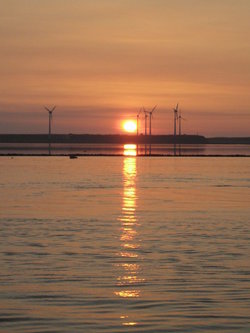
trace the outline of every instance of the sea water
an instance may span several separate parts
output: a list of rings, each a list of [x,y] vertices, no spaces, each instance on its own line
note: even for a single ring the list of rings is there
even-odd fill
[[[0,332],[7,332],[150,332],[250,332],[250,221],[250,158],[162,158],[124,156],[126,157],[82,157],[74,160],[64,157],[0,157],[0,189],[1,193],[0,210]]]
[[[53,155],[74,154],[87,155],[123,155],[126,150],[126,147],[133,146],[137,155],[157,155],[180,156],[215,155],[230,156],[228,155],[234,156],[239,155],[250,156],[250,144],[186,144],[182,145],[176,144],[151,144],[153,145],[145,144],[136,145],[126,144],[128,145],[120,144],[78,144],[52,143],[50,151],[48,144],[42,143],[0,143],[0,154],[4,155],[11,154],[17,154],[21,155],[30,154],[46,154],[50,153]]]

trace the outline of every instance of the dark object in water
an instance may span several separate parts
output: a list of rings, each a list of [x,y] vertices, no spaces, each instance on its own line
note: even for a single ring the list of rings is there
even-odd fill
[[[70,154],[69,157],[71,159],[76,159],[79,158],[75,155],[74,154]]]

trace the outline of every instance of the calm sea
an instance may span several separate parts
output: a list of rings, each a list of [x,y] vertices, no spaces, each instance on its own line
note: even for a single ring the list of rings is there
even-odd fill
[[[123,155],[126,151],[130,150],[130,155],[133,149],[137,155],[174,155],[179,156],[192,155],[196,156],[197,155],[243,155],[250,156],[250,145],[244,144],[195,144],[191,145],[187,144],[183,145],[163,144],[155,144],[149,145],[141,144],[137,146],[133,144],[129,144],[125,145],[121,144],[51,144],[51,154],[55,155],[66,154],[97,155]],[[0,143],[0,154],[49,154],[48,144],[26,143]]]
[[[141,332],[145,333],[170,332],[250,332],[250,175],[250,158],[172,158],[156,157],[141,158],[130,156],[118,157],[82,157],[72,160],[65,157],[0,157],[0,188],[1,192],[0,211],[0,333],[97,332]]]

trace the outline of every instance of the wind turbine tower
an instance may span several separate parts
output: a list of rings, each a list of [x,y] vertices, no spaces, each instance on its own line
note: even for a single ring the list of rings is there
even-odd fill
[[[44,108],[48,111],[49,119],[49,129],[48,133],[49,137],[49,154],[51,154],[51,127],[52,123],[53,111],[55,110],[56,106],[55,106],[51,109],[50,109],[46,107]]]
[[[157,106],[155,105],[153,109],[150,111],[148,111],[149,115],[149,134],[151,137],[152,131],[152,115]]]
[[[148,124],[147,126],[148,111],[147,111],[143,108],[145,119],[145,137],[147,134],[147,128]]]
[[[176,132],[177,128],[178,116],[179,118],[178,113],[178,106],[179,108],[178,103],[174,109],[173,108],[174,114],[174,137],[176,137]]]
[[[137,115],[137,137],[139,134],[139,122],[140,114],[142,110],[140,109]]]
[[[186,119],[182,117],[180,110],[179,113],[178,117],[179,125],[179,136],[183,135],[182,134],[182,123],[181,125],[182,120],[186,120]]]

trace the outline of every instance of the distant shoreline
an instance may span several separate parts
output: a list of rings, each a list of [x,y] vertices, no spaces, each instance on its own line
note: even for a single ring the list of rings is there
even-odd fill
[[[144,154],[133,156],[127,156],[123,154],[87,154],[50,154],[42,154],[36,153],[32,154],[28,153],[23,154],[11,153],[4,154],[0,153],[0,157],[78,157],[130,157],[134,157],[138,158],[145,157],[143,158],[152,157],[164,157],[168,158],[169,157],[182,157],[190,157],[201,158],[205,157],[218,158],[224,157],[222,158],[250,158],[250,155],[246,154],[230,154],[226,155],[218,154],[187,154],[183,155],[165,154],[160,154],[142,155]]]
[[[153,136],[145,135],[122,135],[80,134],[52,134],[50,140],[48,134],[0,134],[0,144],[9,143],[15,143],[19,144],[24,143],[49,143],[49,140],[52,144],[55,143],[68,144],[87,143],[92,144],[96,143],[101,144],[167,144],[245,144],[250,145],[250,137],[221,137],[207,138],[201,135],[177,135],[176,137],[172,135],[151,135]]]

